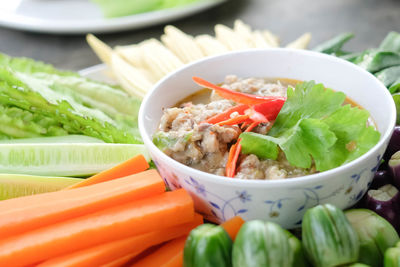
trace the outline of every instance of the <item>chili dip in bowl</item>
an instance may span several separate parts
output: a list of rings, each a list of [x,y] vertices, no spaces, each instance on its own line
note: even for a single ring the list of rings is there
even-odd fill
[[[386,88],[374,76],[353,64],[335,57],[309,51],[282,49],[270,49],[234,52],[197,61],[178,70],[161,80],[144,99],[139,114],[139,127],[143,140],[168,187],[172,190],[183,187],[191,193],[197,210],[209,220],[219,222],[239,214],[245,219],[263,219],[273,221],[287,228],[293,228],[300,225],[302,216],[306,209],[321,203],[331,203],[342,208],[350,207],[358,201],[366,191],[387,144],[395,123],[395,107],[392,99]]]

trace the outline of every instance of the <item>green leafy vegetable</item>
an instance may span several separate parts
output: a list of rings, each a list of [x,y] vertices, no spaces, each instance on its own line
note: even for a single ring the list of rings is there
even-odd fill
[[[162,9],[175,7],[180,6],[194,2],[199,0],[128,0],[130,1],[122,0],[91,0],[95,3],[99,5],[105,17],[109,18],[125,16],[157,10]]]
[[[341,49],[344,44],[354,37],[354,33],[343,33],[319,45],[313,49],[313,50],[318,52],[330,54],[334,54],[341,53]]]
[[[288,88],[287,99],[275,122],[267,136],[255,133],[244,133],[240,135],[243,152],[249,154],[254,154],[261,158],[276,159],[278,147],[284,152],[287,159],[291,165],[303,168],[310,168],[314,160],[317,171],[324,171],[337,167],[362,155],[378,142],[380,135],[372,126],[366,127],[369,115],[368,111],[346,105],[342,105],[346,97],[343,93],[324,88],[322,84],[316,84],[312,82],[305,82],[296,86],[295,90]]]
[[[397,114],[396,124],[399,125],[400,125],[400,93],[395,93],[397,94],[393,94],[392,96],[395,103]]]
[[[32,59],[23,57],[11,57],[5,54],[0,53],[0,66],[7,67],[19,72],[32,73],[36,73],[40,72],[52,74],[71,76],[80,76],[76,73],[67,71],[62,71],[55,68],[51,65],[40,61],[36,61]]]
[[[137,122],[137,116],[140,105],[140,100],[129,96],[118,88],[84,78],[73,72],[60,71],[48,64],[25,58],[13,58],[0,53],[0,139],[8,139],[47,136],[57,136],[71,134],[81,134],[98,138],[107,142],[122,143],[141,143]]]
[[[376,72],[389,67],[400,65],[400,53],[398,53],[390,51],[366,51],[356,59],[352,62],[372,73]]]
[[[386,87],[390,87],[392,85],[397,83],[398,79],[400,79],[400,65],[396,66],[395,66],[388,68],[376,73],[375,75]]]
[[[11,107],[5,106],[0,105],[0,133],[8,137],[13,138],[24,138],[44,136],[57,136],[64,135],[68,134],[66,130],[55,119],[48,117],[15,107]]]
[[[392,86],[389,87],[389,91],[393,94],[394,93],[396,93],[400,91],[400,76],[399,79],[394,82]]]
[[[24,138],[9,140],[2,140],[1,139],[0,144],[19,144],[23,143],[28,144],[44,144],[48,143],[57,144],[57,143],[61,144],[65,144],[72,143],[70,144],[83,143],[104,143],[102,140],[95,138],[87,136],[81,135],[66,135],[64,136],[60,136],[40,137],[28,138]]]
[[[7,106],[16,106],[22,109],[30,110],[47,117],[53,118],[57,121],[61,122],[69,132],[79,133],[99,138],[107,142],[138,143],[139,139],[127,133],[118,130],[116,121],[115,121],[99,110],[89,108],[74,101],[72,97],[57,92],[51,89],[52,84],[45,80],[36,78],[33,76],[23,73],[13,72],[4,68],[0,68],[0,104]]]
[[[385,51],[391,51],[400,53],[400,33],[394,32],[390,32],[385,38],[382,42],[379,47],[380,50]]]
[[[326,41],[315,48],[314,50],[329,54],[333,54],[358,65],[370,72],[375,74],[376,77],[389,89],[390,93],[394,94],[400,91],[400,33],[396,32],[390,32],[381,43],[379,47],[365,50],[360,52],[348,53],[341,50],[343,44],[351,38],[345,38],[351,35],[347,33],[343,33],[330,40]],[[400,98],[397,94],[394,98],[398,112],[398,118],[400,114]],[[400,124],[400,119],[398,119],[396,124]]]

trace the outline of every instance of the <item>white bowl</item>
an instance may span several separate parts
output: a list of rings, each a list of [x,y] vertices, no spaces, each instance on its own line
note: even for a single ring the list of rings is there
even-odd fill
[[[365,193],[379,164],[387,145],[395,124],[395,105],[387,89],[373,75],[351,63],[335,57],[315,52],[285,49],[262,49],[234,52],[201,60],[188,65],[172,73],[157,83],[144,99],[139,114],[139,127],[144,143],[166,183],[172,190],[183,187],[193,196],[196,210],[204,215],[209,220],[216,222],[224,221],[236,215],[242,216],[245,220],[256,219],[263,219],[275,222],[286,228],[300,227],[302,217],[306,209],[321,203],[331,203],[343,209],[354,205]],[[342,91],[349,97],[369,111],[381,135],[380,141],[368,152],[351,162],[331,170],[303,177],[281,180],[244,180],[228,178],[207,173],[186,166],[172,159],[159,150],[152,142],[152,136],[159,124],[164,108],[171,107],[180,100],[200,89],[192,80],[192,76],[198,76],[215,83],[221,83],[227,74],[234,74],[240,77],[280,77],[301,80],[313,80],[337,91]]]

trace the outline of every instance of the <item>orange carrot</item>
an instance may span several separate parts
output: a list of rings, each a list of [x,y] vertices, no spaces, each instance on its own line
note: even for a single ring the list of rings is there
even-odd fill
[[[240,155],[241,149],[242,148],[240,143],[241,139],[239,138],[236,144],[232,145],[229,152],[228,156],[228,160],[226,166],[226,176],[229,177],[234,177],[236,173],[236,166]],[[247,128],[244,132],[249,132],[255,128],[261,122],[252,122]]]
[[[66,188],[67,189],[71,189],[99,183],[123,177],[141,172],[146,170],[150,167],[143,155],[140,154],[112,168],[103,171],[91,177],[81,181]]]
[[[179,189],[171,192],[167,192],[143,199],[116,206],[90,214],[45,227],[40,228],[30,232],[8,238],[0,241],[0,266],[18,266],[32,264],[65,254],[101,244],[157,230],[161,230],[170,227],[192,221],[194,217],[194,211],[193,202],[189,194],[183,189]],[[61,192],[70,192],[67,190]]]
[[[238,156],[239,155],[240,151],[238,148],[240,145],[240,139],[233,145],[232,145],[229,151],[228,158],[228,160],[226,164],[226,176],[229,177],[234,177],[236,169],[236,165]],[[239,150],[239,153],[238,152]]]
[[[73,253],[50,259],[36,267],[45,267],[53,266],[73,267],[71,266],[82,267],[99,266],[104,264],[114,266],[119,262],[125,263],[143,251],[150,247],[189,233],[194,228],[203,223],[202,215],[195,214],[194,218],[191,222],[174,226],[169,228],[127,238],[103,244],[86,249],[77,251]]]
[[[160,176],[156,170],[150,170],[141,173],[98,184],[80,188],[47,193],[6,200],[0,202],[0,240],[15,235],[69,219],[74,218],[131,201],[159,194],[165,191],[165,186]]]
[[[183,265],[183,253],[184,253],[183,249],[179,252],[173,257],[165,264],[164,263],[163,267],[182,267]]]
[[[177,255],[180,255],[184,248],[185,243],[187,236],[185,235],[170,241],[163,245],[158,249],[146,257],[132,264],[131,267],[160,267],[169,266],[169,262],[174,259]]]
[[[221,224],[221,225],[225,230],[231,238],[233,240],[235,240],[235,238],[241,227],[244,223],[245,222],[240,216],[236,216],[228,220]]]
[[[101,264],[101,267],[117,267],[126,266],[126,264],[134,258],[138,253],[139,252],[135,252],[127,255],[121,258],[119,258],[113,261],[103,264]],[[59,265],[48,265],[54,267]],[[39,265],[35,267],[38,267],[42,265]],[[63,266],[65,265],[60,265],[60,267]]]

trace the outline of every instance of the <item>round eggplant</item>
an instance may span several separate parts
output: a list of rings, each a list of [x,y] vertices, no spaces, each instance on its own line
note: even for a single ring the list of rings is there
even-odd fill
[[[357,262],[359,253],[359,242],[357,234],[341,209],[329,204],[324,205],[319,205],[308,210],[303,217],[302,228],[302,237],[303,245],[307,255],[313,266],[322,267],[330,267],[354,263]]]
[[[394,129],[393,133],[390,140],[387,148],[383,157],[385,160],[389,160],[393,154],[400,150],[400,126],[396,126]]]
[[[398,188],[400,188],[400,151],[398,151],[392,155],[388,163],[388,165],[390,169],[393,180],[394,185]]]
[[[393,181],[391,172],[387,170],[378,170],[374,175],[370,189],[377,189],[387,184],[391,184]]]
[[[391,223],[394,228],[399,232],[400,220],[400,195],[398,190],[391,184],[388,184],[383,186],[376,190],[369,190],[367,194],[366,201],[366,208],[367,208],[375,212],[379,215],[386,219],[387,221]]]
[[[289,244],[293,253],[293,266],[300,267],[305,267],[309,266],[309,264],[305,256],[305,254],[301,241],[289,231],[285,230],[285,232],[289,240]]]
[[[289,267],[296,266],[293,260],[294,258],[294,253],[291,248],[287,234],[279,225],[271,222],[266,222],[259,220],[254,220],[245,223],[241,228],[234,242],[232,254],[232,259],[233,267],[257,267],[261,266],[266,267],[273,267],[277,266],[282,267]]]
[[[216,266],[227,267],[231,267],[232,240],[222,227],[210,224],[203,224],[192,230],[187,238],[184,249],[183,264],[184,267],[211,267]]]
[[[399,236],[396,231],[390,223],[382,217],[370,210],[366,209],[353,209],[345,211],[346,216],[357,233],[360,244],[360,249],[358,261],[361,263],[367,264],[373,267],[378,267],[382,265],[384,252],[389,248],[395,245],[399,240]]]
[[[395,247],[387,249],[384,255],[384,267],[396,267],[400,266],[400,248],[398,247]]]

